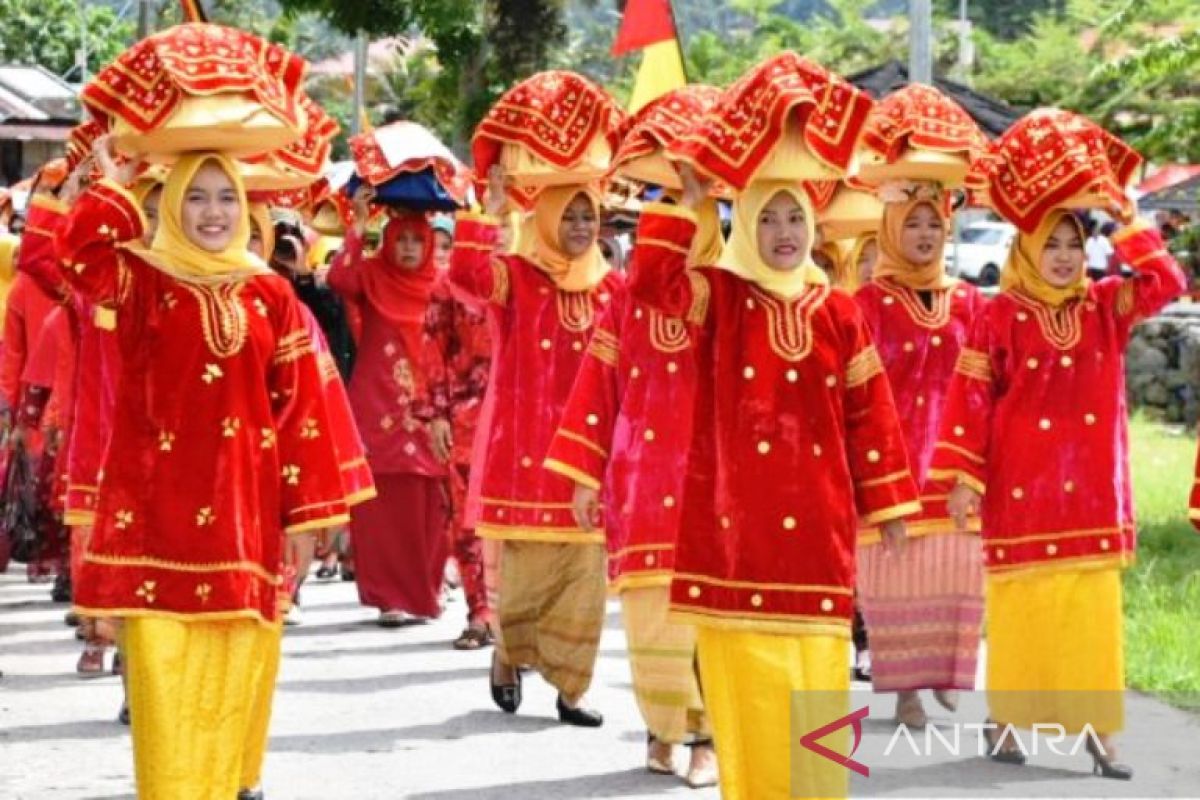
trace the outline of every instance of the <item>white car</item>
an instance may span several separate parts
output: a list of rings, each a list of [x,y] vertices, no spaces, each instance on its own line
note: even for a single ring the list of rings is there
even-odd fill
[[[960,230],[956,241],[947,242],[945,253],[947,271],[960,278],[981,286],[993,286],[998,283],[1001,270],[1006,262],[1011,245],[1016,235],[1016,228],[1007,222],[979,221],[968,225]]]

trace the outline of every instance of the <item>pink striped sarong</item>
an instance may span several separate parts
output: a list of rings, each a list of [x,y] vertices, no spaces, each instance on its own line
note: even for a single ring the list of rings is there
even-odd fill
[[[902,554],[886,554],[880,544],[860,546],[858,553],[858,591],[869,639],[874,690],[883,692],[924,689],[974,689],[978,649],[983,613],[983,575],[979,538],[973,534],[942,534],[909,539]]]

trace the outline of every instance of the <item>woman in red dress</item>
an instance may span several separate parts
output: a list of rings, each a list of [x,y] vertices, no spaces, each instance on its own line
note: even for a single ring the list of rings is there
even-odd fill
[[[351,525],[361,603],[380,609],[379,625],[393,627],[438,617],[442,612],[441,593],[448,550],[447,452],[450,435],[447,398],[442,395],[444,365],[439,351],[427,337],[426,318],[438,275],[434,261],[434,233],[423,214],[413,213],[393,217],[387,224],[377,253],[364,257],[364,236],[373,190],[365,185],[355,196],[355,221],[329,274],[329,286],[361,309],[363,323],[356,364],[349,388],[350,399],[379,496],[355,508]]]
[[[872,280],[855,294],[886,369],[904,431],[912,472],[922,491],[922,511],[908,521],[909,545],[901,557],[884,553],[876,526],[860,526],[858,593],[871,643],[871,676],[875,691],[897,693],[896,718],[910,727],[923,727],[927,721],[918,690],[932,688],[939,703],[952,711],[957,705],[957,690],[973,690],[983,610],[982,571],[977,535],[958,532],[944,505],[952,484],[930,480],[927,475],[937,437],[942,410],[958,355],[984,299],[976,289],[945,274],[943,251],[950,219],[945,212],[945,191],[935,183],[913,181],[881,190],[885,200],[882,225],[878,235],[880,258]]]
[[[120,368],[112,436],[104,461],[93,532],[81,566],[74,602],[80,615],[124,617],[134,749],[140,798],[231,797],[256,785],[260,777],[280,648],[280,600],[285,536],[343,523],[348,517],[320,385],[320,370],[289,285],[248,252],[249,228],[245,192],[232,160],[214,153],[182,155],[164,184],[157,232],[149,248],[136,244],[146,225],[137,200],[124,189],[133,176],[113,163],[106,138],[95,147],[106,177],[82,194],[55,241],[63,275],[87,300],[116,310]]]
[[[500,226],[498,216],[505,204],[505,176],[498,166],[489,174],[488,216],[459,215],[450,273],[457,288],[485,303],[493,323],[495,357],[492,389],[496,403],[491,414],[477,531],[482,538],[499,541],[499,597],[495,608],[497,642],[491,680],[493,700],[506,712],[515,712],[521,701],[519,665],[533,665],[558,691],[557,709],[560,720],[572,725],[599,726],[601,715],[580,705],[591,681],[604,617],[606,557],[603,532],[582,530],[572,514],[573,481],[541,468],[597,320],[623,285],[620,276],[610,271],[596,244],[599,226],[599,194],[586,184],[545,188],[538,199],[518,254],[497,254]]]

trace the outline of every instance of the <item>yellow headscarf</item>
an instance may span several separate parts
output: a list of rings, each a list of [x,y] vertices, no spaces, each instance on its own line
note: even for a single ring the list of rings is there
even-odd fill
[[[932,290],[946,288],[954,284],[954,280],[946,274],[943,254],[946,237],[939,240],[934,258],[926,265],[917,265],[906,260],[901,251],[900,243],[907,217],[919,206],[924,204],[933,209],[945,225],[949,222],[939,200],[922,197],[917,197],[901,202],[886,202],[878,238],[879,255],[872,278],[891,278],[902,285],[915,290]]]
[[[562,291],[571,292],[587,291],[597,285],[611,269],[596,242],[580,257],[572,259],[562,253],[559,244],[559,227],[566,209],[577,195],[584,194],[590,201],[597,216],[600,212],[600,197],[595,188],[587,185],[564,185],[545,188],[539,195],[533,212],[523,225],[520,232],[518,253],[544,271]]]
[[[1084,297],[1090,284],[1085,269],[1081,269],[1077,280],[1068,287],[1056,288],[1046,281],[1041,274],[1040,264],[1043,251],[1051,234],[1060,221],[1066,218],[1076,227],[1083,243],[1086,238],[1082,225],[1075,215],[1060,208],[1048,213],[1033,235],[1021,233],[1015,238],[1000,279],[1000,287],[1002,291],[1018,290],[1034,299],[1052,306],[1058,306],[1072,300]]]
[[[857,291],[861,286],[863,282],[859,266],[862,255],[868,244],[877,243],[877,233],[868,233],[860,236],[855,239],[845,260],[848,276],[853,288],[847,287],[851,291]],[[866,280],[871,280],[874,275],[874,265],[871,274]]]
[[[264,203],[255,202],[249,205],[249,214],[252,230],[257,230],[262,243],[263,259],[269,261],[275,247],[275,231],[269,206]]]
[[[796,183],[781,181],[755,181],[735,200],[733,208],[733,223],[731,235],[716,265],[777,295],[787,298],[800,294],[808,284],[829,284],[829,278],[811,259],[811,248],[815,235],[815,215],[812,204],[805,192]],[[798,202],[805,214],[809,252],[805,252],[803,262],[795,269],[787,271],[774,270],[763,261],[759,253],[757,238],[758,219],[763,209],[780,192],[786,192]]]
[[[153,266],[181,280],[196,282],[219,282],[270,273],[267,264],[247,251],[250,229],[246,193],[237,169],[226,156],[216,153],[188,153],[180,157],[166,178],[159,207],[159,226],[150,247],[130,246],[130,250]],[[215,254],[196,245],[186,236],[183,228],[182,211],[187,192],[198,170],[209,161],[215,162],[229,177],[234,186],[242,209],[234,235],[224,251]]]
[[[0,335],[2,335],[7,308],[7,299],[16,275],[15,265],[17,249],[20,243],[20,238],[10,234],[0,234]]]

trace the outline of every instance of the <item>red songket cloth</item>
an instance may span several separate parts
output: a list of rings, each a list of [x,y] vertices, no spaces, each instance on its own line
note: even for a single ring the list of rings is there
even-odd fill
[[[322,391],[319,365],[290,284],[276,274],[254,273],[239,277],[187,280],[157,268],[117,243],[138,239],[143,233],[142,213],[131,196],[121,188],[102,180],[79,198],[58,238],[57,253],[66,279],[91,302],[116,308],[121,367],[111,439],[104,461],[94,528],[75,589],[75,603],[83,614],[218,620],[246,618],[273,625],[279,620],[284,534],[326,528],[347,522],[348,515]]]

